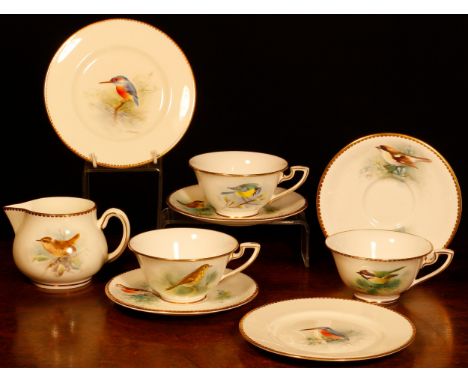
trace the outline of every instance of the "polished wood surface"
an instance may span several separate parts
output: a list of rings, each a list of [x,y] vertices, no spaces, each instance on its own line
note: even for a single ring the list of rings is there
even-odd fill
[[[137,267],[135,256],[128,251],[114,263],[106,265],[93,279],[90,285],[80,290],[60,293],[44,292],[33,285],[16,269],[11,252],[12,239],[0,241],[0,367],[331,367],[468,367],[468,304],[466,300],[468,257],[459,233],[451,247],[456,250],[455,258],[450,267],[440,275],[406,292],[398,303],[388,307],[407,316],[415,324],[417,331],[415,340],[409,347],[395,354],[377,359],[354,362],[318,362],[294,359],[273,354],[257,348],[245,341],[238,330],[239,320],[251,309],[274,301],[306,297],[327,297],[352,298],[351,292],[344,287],[340,280],[331,257],[318,235],[311,240],[310,269],[304,268],[299,249],[299,233],[292,227],[243,227],[232,232],[240,240],[256,240],[262,244],[261,254],[254,264],[244,272],[258,282],[260,292],[252,302],[233,310],[202,316],[182,317],[158,315],[133,311],[116,305],[107,298],[104,291],[105,284],[114,276]]]

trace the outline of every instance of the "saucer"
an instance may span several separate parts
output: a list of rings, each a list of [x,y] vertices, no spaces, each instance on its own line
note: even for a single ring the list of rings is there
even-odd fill
[[[143,312],[168,315],[198,315],[214,313],[232,309],[245,304],[253,300],[258,293],[258,287],[255,281],[243,273],[239,273],[224,280],[213,290],[209,292],[206,298],[200,302],[185,304],[180,304],[167,302],[161,299],[151,291],[145,279],[141,269],[136,269],[117,276],[110,280],[106,286],[105,291],[108,298],[117,304],[127,308]]]
[[[263,207],[257,215],[248,217],[238,218],[231,218],[219,215],[215,211],[213,207],[206,203],[202,189],[197,185],[193,185],[181,189],[171,194],[167,200],[167,203],[170,208],[179,213],[197,220],[205,222],[231,226],[246,226],[271,222],[278,221],[297,214],[303,211],[307,208],[307,202],[304,197],[297,193],[293,192]],[[276,193],[284,191],[282,187],[278,187]]]
[[[110,19],[93,23],[77,31],[66,40],[55,54],[48,68],[44,86],[44,94],[47,113],[54,129],[65,145],[81,158],[105,167],[127,168],[140,166],[154,161],[155,157],[161,157],[173,148],[185,134],[190,124],[194,111],[196,95],[195,79],[190,64],[179,46],[167,35],[152,25],[140,21],[128,19]]]
[[[382,133],[363,137],[351,143],[344,148],[333,158],[324,171],[319,184],[316,203],[319,222],[325,236],[352,229],[364,229],[368,228],[394,230],[415,234],[431,241],[435,249],[446,247],[452,240],[457,230],[461,215],[461,191],[455,174],[448,163],[437,151],[427,144],[415,138],[400,134]],[[389,152],[397,153],[394,159]]]
[[[246,314],[241,320],[239,326],[240,331],[245,340],[262,349],[274,353],[294,358],[322,361],[352,361],[379,358],[399,351],[410,345],[414,339],[416,333],[414,324],[404,316],[389,309],[358,301],[333,298],[304,298],[271,303],[255,309]]]

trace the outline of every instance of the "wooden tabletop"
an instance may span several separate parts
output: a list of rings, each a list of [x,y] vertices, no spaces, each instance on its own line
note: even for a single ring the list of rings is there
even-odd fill
[[[415,324],[417,332],[414,342],[400,352],[378,359],[350,362],[320,362],[295,359],[273,354],[255,347],[246,341],[239,332],[239,320],[250,310],[275,301],[307,297],[333,297],[352,299],[352,294],[341,282],[330,254],[323,245],[323,238],[318,235],[311,238],[310,269],[304,268],[299,249],[299,232],[293,227],[262,227],[221,228],[236,236],[239,241],[259,241],[262,245],[261,255],[245,272],[259,284],[259,293],[254,300],[245,305],[232,310],[201,316],[169,316],[133,311],[117,305],[108,299],[105,293],[105,285],[113,277],[138,266],[133,254],[127,251],[114,263],[106,265],[93,279],[90,285],[80,290],[58,293],[45,292],[31,284],[17,269],[13,261],[11,249],[13,239],[0,241],[0,367],[330,367],[468,367],[468,305],[466,301],[468,257],[459,232],[451,246],[456,252],[454,261],[445,272],[406,292],[398,303],[388,307],[406,316]]]

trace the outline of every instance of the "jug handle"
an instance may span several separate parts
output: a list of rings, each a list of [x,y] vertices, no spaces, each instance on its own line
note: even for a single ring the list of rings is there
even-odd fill
[[[107,255],[107,263],[116,260],[125,250],[129,240],[130,236],[130,224],[128,219],[126,215],[122,210],[115,208],[110,208],[103,213],[100,218],[97,222],[98,227],[101,229],[105,229],[110,218],[115,217],[121,221],[123,228],[122,238],[117,248],[112,252]]]

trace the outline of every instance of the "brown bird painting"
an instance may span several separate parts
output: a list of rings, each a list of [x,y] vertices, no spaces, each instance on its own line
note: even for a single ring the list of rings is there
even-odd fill
[[[193,209],[204,208],[205,206],[205,205],[204,201],[198,200],[196,200],[185,203],[181,201],[177,200],[177,202],[189,208],[195,208]]]
[[[393,166],[407,166],[417,168],[416,163],[421,162],[431,162],[431,160],[427,158],[419,157],[403,153],[396,149],[390,146],[384,145],[380,145],[375,148],[379,149],[384,160],[389,164]]]
[[[45,250],[52,255],[57,258],[61,258],[75,254],[76,250],[75,244],[81,235],[78,233],[71,238],[67,240],[58,240],[48,236],[42,238],[36,241],[40,242]]]
[[[171,290],[179,286],[194,287],[202,280],[206,273],[207,269],[211,267],[211,265],[207,264],[203,264],[194,271],[184,277],[179,281],[170,287],[166,288],[166,290]]]

